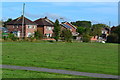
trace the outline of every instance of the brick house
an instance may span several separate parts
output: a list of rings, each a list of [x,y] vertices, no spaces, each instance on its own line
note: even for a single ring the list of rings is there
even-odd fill
[[[53,35],[54,23],[51,21],[46,17],[45,18],[41,18],[34,21],[34,22],[38,24],[37,26],[37,30],[43,34],[43,36],[48,38],[53,37]]]
[[[22,27],[23,16],[22,16],[20,17],[19,17],[7,23],[6,22],[6,26],[9,32],[14,34],[18,37],[22,37]],[[23,34],[24,36],[23,37],[29,37],[34,34],[34,33],[37,29],[37,24],[34,22],[25,17],[24,18],[24,23],[23,30]]]
[[[75,26],[68,22],[63,22],[63,24],[68,25],[71,29],[72,35],[74,36],[78,36],[80,34],[77,32],[77,28]]]
[[[61,30],[61,31],[65,29],[67,29],[71,31],[72,33],[72,28],[68,25],[64,24],[60,24]]]
[[[102,41],[102,40],[106,41],[107,37],[110,33],[110,29],[106,27],[104,28],[102,28],[101,31],[101,36],[97,36],[96,34],[96,36],[92,36],[91,39],[91,41],[99,41],[97,40]]]
[[[73,38],[76,39],[78,38],[79,33],[77,32],[77,28],[75,26],[68,22],[62,22],[61,27],[61,29],[69,29],[72,33]]]

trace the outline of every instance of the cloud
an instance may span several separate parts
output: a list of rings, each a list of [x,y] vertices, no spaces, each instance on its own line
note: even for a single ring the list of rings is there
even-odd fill
[[[25,16],[26,16],[33,19],[34,21],[37,17],[38,18],[48,17],[49,19],[56,20],[57,19],[61,21],[66,21],[70,20],[70,19],[60,15],[54,13],[50,13],[46,12],[48,13],[38,14],[34,14],[27,12],[25,12]]]
[[[71,20],[63,16],[53,13],[44,13],[44,16],[48,16],[47,17],[54,20],[59,19],[59,20],[62,19],[64,21],[69,20]]]
[[[43,16],[39,14],[32,14],[28,12],[25,12],[25,16],[35,19],[33,18],[38,18]]]

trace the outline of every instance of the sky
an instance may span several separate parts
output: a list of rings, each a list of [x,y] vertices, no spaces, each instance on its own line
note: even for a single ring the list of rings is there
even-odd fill
[[[78,21],[78,20],[81,21],[85,20],[86,21],[90,21],[94,24],[101,23],[109,25],[109,22],[111,22],[111,26],[117,26],[118,24],[118,3],[116,2],[25,2],[25,17],[33,21],[37,19],[42,18],[46,16],[51,20],[54,21],[57,19],[59,19],[60,22],[65,21],[71,22]],[[20,16],[21,16],[22,12],[23,2],[2,2],[2,20],[7,20],[9,18],[15,19],[16,18]]]

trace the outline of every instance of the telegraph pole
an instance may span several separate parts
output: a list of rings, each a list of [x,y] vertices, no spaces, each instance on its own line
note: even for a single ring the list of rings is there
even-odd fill
[[[23,5],[22,17],[22,38],[24,38],[24,15],[25,3]]]

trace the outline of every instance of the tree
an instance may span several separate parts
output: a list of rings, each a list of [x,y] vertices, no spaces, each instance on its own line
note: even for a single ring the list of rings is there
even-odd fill
[[[107,38],[107,42],[110,43],[118,43],[118,35],[115,33],[110,34]]]
[[[4,22],[4,25],[2,26],[6,27],[6,23],[10,22],[11,20],[12,22],[12,18],[8,18],[8,20]]]
[[[111,33],[114,33],[118,35],[118,43],[120,43],[120,25],[118,25],[114,31]]]
[[[57,19],[54,24],[54,31],[53,29],[54,34],[54,38],[57,42],[60,36],[60,25],[58,19]]]
[[[83,27],[77,27],[77,32],[81,35],[85,32],[85,28]]]
[[[64,29],[63,31],[62,29],[61,37],[63,37],[63,40],[68,41],[66,42],[71,42],[72,36],[72,32],[70,30],[66,29]]]
[[[105,27],[109,28],[109,26],[105,24],[95,24],[92,26],[102,27],[100,28],[105,28]]]
[[[93,36],[97,36],[95,35],[100,36],[102,34],[101,30],[103,30],[101,29],[107,27],[107,25],[103,24],[94,24],[92,27],[90,35]]]
[[[89,34],[84,34],[82,38],[82,41],[85,42],[90,42],[91,36],[87,35]]]
[[[43,36],[41,32],[39,31],[35,31],[34,36],[35,38],[39,40],[40,38],[41,40]]]
[[[75,22],[71,22],[71,24],[72,24],[79,27],[91,27],[91,21],[77,21]]]

